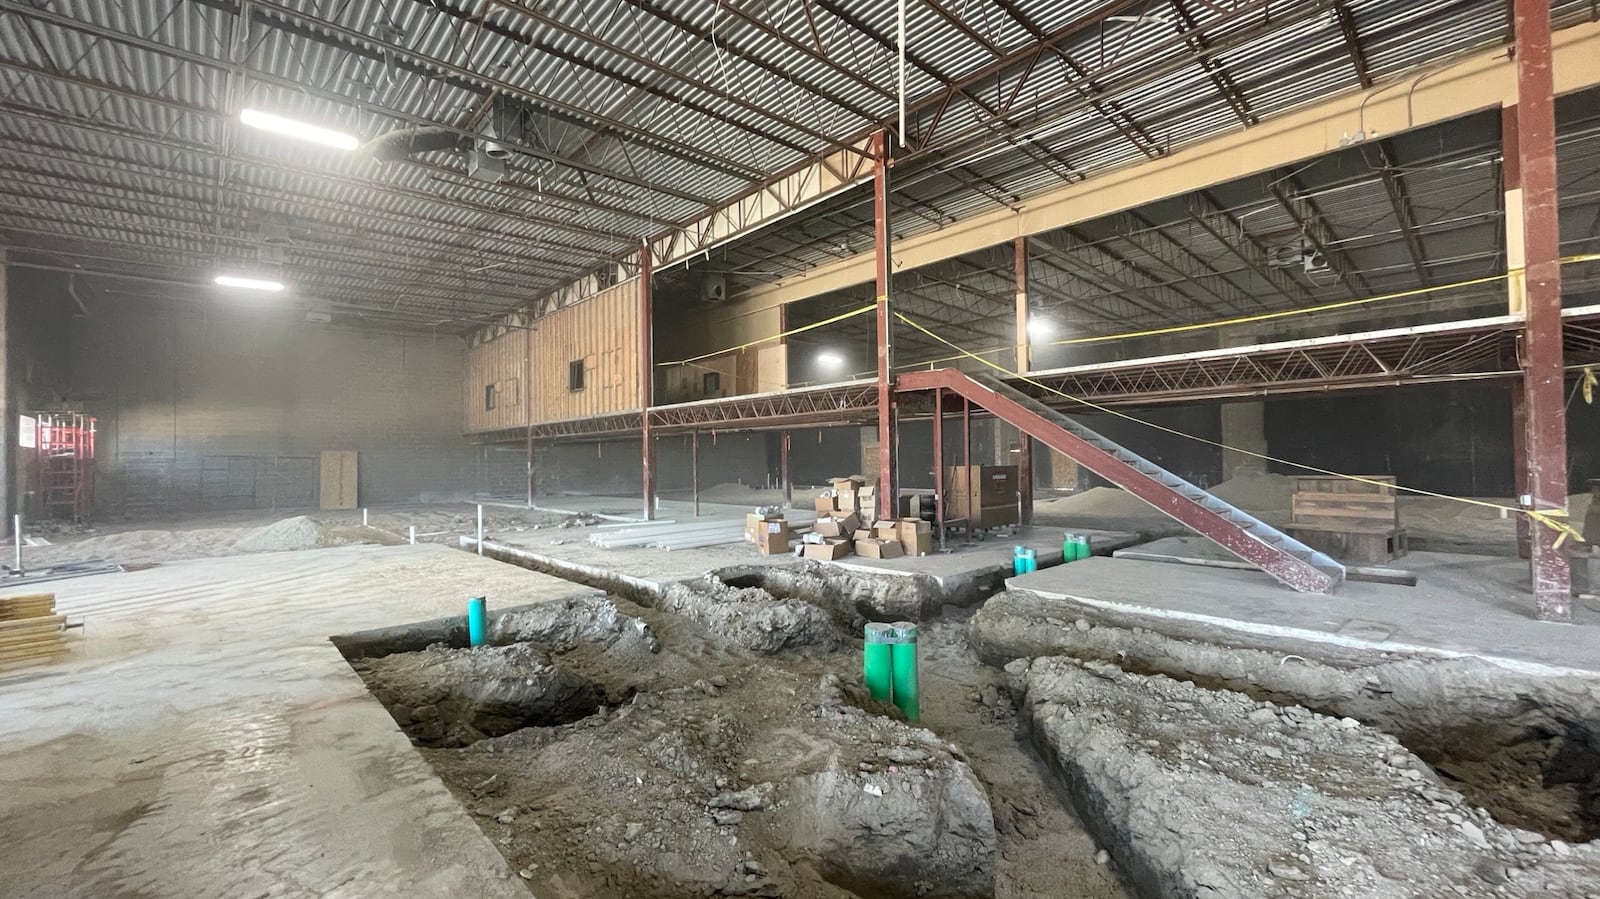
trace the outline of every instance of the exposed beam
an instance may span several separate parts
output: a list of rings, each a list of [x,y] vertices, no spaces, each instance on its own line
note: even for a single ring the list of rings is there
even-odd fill
[[[1006,209],[977,212],[941,230],[904,238],[896,244],[896,264],[903,271],[1010,241],[1019,234],[1032,235],[1298,162],[1340,149],[1342,137],[1364,127],[1369,133],[1392,134],[1453,119],[1514,99],[1514,65],[1499,48],[1459,59],[1449,70],[1411,85],[1411,91],[1386,90],[1393,82],[1318,103],[1268,120],[1244,133],[1233,133],[1198,142],[1160,159],[1143,161],[1041,194],[1019,212]],[[859,254],[747,292],[742,296],[758,306],[779,305],[872,280],[871,254]],[[1600,24],[1586,23],[1556,32],[1554,75],[1558,92],[1564,94],[1600,85]]]
[[[1386,138],[1381,138],[1367,147],[1363,147],[1369,163],[1380,176],[1387,197],[1402,234],[1408,253],[1421,284],[1430,286],[1435,282],[1427,267],[1427,255],[1418,232],[1418,223],[1403,176],[1398,170],[1390,141]]]

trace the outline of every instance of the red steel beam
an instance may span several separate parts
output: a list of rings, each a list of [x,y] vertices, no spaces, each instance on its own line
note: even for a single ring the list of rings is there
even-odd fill
[[[894,465],[894,449],[895,445],[892,373],[893,363],[892,340],[892,311],[890,301],[890,238],[888,196],[889,188],[887,132],[879,130],[873,137],[874,169],[874,233],[876,281],[877,370],[879,482],[877,505],[877,518],[884,519],[894,518],[898,496]]]
[[[1517,158],[1522,185],[1525,253],[1526,314],[1523,355],[1527,424],[1527,490],[1535,510],[1566,510],[1568,482],[1562,341],[1560,247],[1550,7],[1546,0],[1515,0],[1517,95]],[[1563,622],[1571,621],[1571,588],[1569,559],[1557,543],[1558,534],[1547,526],[1532,527],[1532,576],[1537,618]]]
[[[647,244],[640,251],[638,336],[639,340],[639,373],[638,390],[641,409],[642,475],[644,518],[649,521],[655,519],[656,480],[655,474],[656,453],[652,434],[650,408],[652,404],[654,375],[653,348],[653,276],[651,255]]]
[[[998,418],[1017,427],[1025,439],[1030,436],[1070,458],[1262,570],[1298,592],[1327,593],[1338,584],[1332,577],[1277,547],[1257,539],[1234,522],[1212,512],[1060,426],[1008,396],[995,391],[953,368],[905,373],[900,376],[898,386],[901,391],[933,390],[940,387],[957,393],[994,413]]]

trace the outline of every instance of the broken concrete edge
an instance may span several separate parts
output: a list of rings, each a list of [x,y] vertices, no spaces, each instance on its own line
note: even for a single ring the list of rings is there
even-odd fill
[[[1124,548],[1110,553],[1113,558],[1120,559],[1213,568],[1250,571],[1260,571],[1259,566],[1237,560],[1184,556],[1146,551],[1138,548]],[[1346,566],[1346,580],[1378,583],[1412,587],[1417,585],[1418,575],[1414,572],[1401,569],[1367,566]]]
[[[1065,593],[1045,593],[1016,587],[1007,579],[1007,591],[1061,604],[1065,616],[1125,628],[1144,628],[1176,638],[1246,649],[1258,649],[1283,655],[1319,659],[1332,666],[1357,667],[1393,660],[1396,656],[1427,660],[1480,660],[1517,674],[1542,677],[1600,677],[1600,671],[1545,664],[1507,657],[1390,641],[1378,642],[1316,630],[1266,624],[1169,609],[1156,609]],[[1012,659],[996,660],[985,658],[987,664],[1002,666]]]
[[[624,597],[642,604],[653,605],[667,586],[661,582],[625,574],[608,569],[538,554],[520,548],[485,540],[482,547],[484,556],[541,573]],[[462,549],[476,550],[478,546],[477,538],[470,536],[460,536],[459,543]]]

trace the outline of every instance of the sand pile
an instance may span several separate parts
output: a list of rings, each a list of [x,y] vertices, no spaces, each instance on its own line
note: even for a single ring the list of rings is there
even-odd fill
[[[327,528],[306,516],[297,516],[279,521],[248,534],[234,544],[234,549],[243,552],[265,552],[302,550],[325,546],[340,545],[346,541],[333,536]]]
[[[1240,508],[1253,511],[1287,511],[1291,505],[1291,498],[1294,492],[1294,482],[1291,477],[1268,473],[1246,473],[1217,485],[1209,491],[1223,501]]]
[[[1071,515],[1130,516],[1157,514],[1152,507],[1122,489],[1114,487],[1096,487],[1075,495],[1035,503],[1035,513]]]

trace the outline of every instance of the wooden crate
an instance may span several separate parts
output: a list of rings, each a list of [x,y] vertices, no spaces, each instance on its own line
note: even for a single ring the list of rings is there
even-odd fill
[[[1301,525],[1290,525],[1287,530],[1292,537],[1309,547],[1325,553],[1342,562],[1358,564],[1377,564],[1389,562],[1408,553],[1406,530],[1399,528],[1377,529],[1346,529]]]

